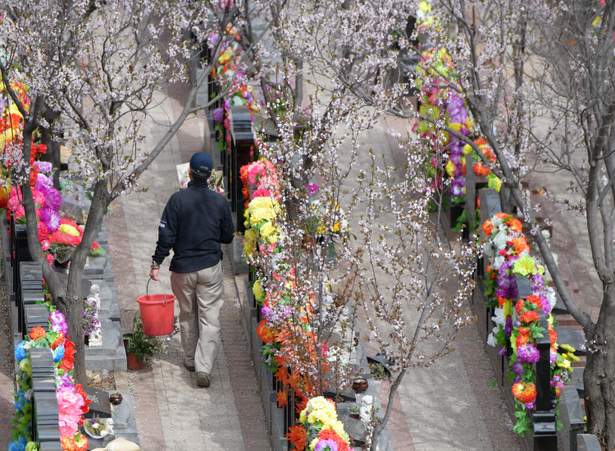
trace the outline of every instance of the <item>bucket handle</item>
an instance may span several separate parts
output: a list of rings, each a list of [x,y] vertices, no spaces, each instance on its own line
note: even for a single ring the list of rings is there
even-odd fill
[[[154,279],[150,278],[147,280],[146,287],[146,296],[149,296],[149,282]],[[164,297],[164,304],[163,304],[166,308],[167,302],[167,295],[165,292]]]

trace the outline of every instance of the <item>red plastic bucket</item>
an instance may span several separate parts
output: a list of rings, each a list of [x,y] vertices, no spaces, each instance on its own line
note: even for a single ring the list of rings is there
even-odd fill
[[[176,296],[169,294],[147,294],[136,299],[139,305],[145,335],[152,336],[170,335],[173,331],[174,323],[174,303]]]

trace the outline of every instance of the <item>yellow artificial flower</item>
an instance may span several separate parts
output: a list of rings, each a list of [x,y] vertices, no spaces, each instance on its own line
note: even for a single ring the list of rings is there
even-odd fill
[[[518,260],[514,262],[513,267],[513,272],[520,275],[524,276],[533,275],[538,272],[534,258],[527,255],[522,255]]]
[[[455,166],[451,159],[447,160],[445,167],[445,169],[448,175],[452,177],[454,174],[455,170]]]
[[[275,233],[276,233],[276,229],[271,222],[266,222],[266,223],[262,225],[260,229],[260,233],[263,238],[268,238]]]

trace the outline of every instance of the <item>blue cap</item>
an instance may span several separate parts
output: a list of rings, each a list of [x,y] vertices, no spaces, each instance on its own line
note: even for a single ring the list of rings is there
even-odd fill
[[[204,175],[212,172],[213,166],[213,161],[210,155],[203,152],[197,152],[191,157],[190,162],[190,166],[191,170],[195,173]]]

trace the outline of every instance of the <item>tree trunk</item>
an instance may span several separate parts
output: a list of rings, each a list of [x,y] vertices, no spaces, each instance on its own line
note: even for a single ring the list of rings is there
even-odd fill
[[[595,327],[593,336],[588,338],[589,346],[584,373],[585,399],[585,405],[588,421],[588,432],[597,435],[605,450],[615,450],[615,347],[613,343],[615,339],[615,286],[608,284],[605,288],[603,301],[598,320]]]
[[[65,315],[68,326],[68,332],[70,339],[75,345],[74,376],[75,381],[85,386],[87,382],[86,373],[84,340],[83,339],[83,321],[82,317],[83,309],[83,298],[79,295],[70,299],[67,297],[60,297],[55,299],[56,307]]]

